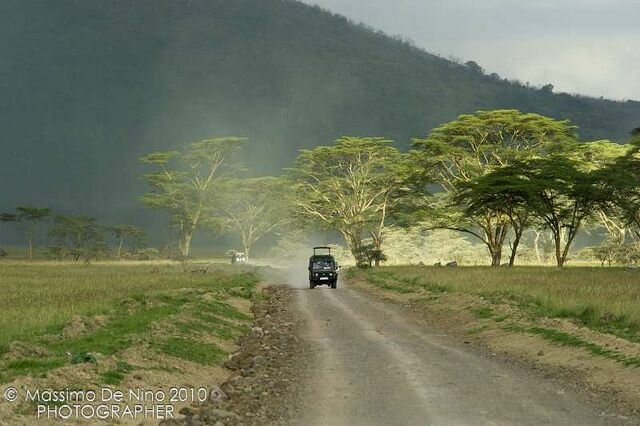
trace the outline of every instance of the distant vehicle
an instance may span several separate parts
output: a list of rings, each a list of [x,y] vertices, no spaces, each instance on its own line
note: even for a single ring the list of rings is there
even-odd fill
[[[310,257],[308,267],[310,288],[313,289],[319,285],[328,285],[333,289],[337,288],[338,274],[340,268],[334,257],[331,253],[331,247],[314,247],[314,254]]]
[[[241,263],[246,263],[247,259],[246,254],[241,252],[237,252],[232,255],[231,262],[232,264]]]

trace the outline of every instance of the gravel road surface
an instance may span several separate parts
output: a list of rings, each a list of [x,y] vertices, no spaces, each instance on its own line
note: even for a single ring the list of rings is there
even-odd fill
[[[336,291],[323,287],[310,290],[305,280],[296,280],[296,310],[307,322],[302,338],[310,345],[312,354],[307,366],[307,377],[303,386],[302,403],[290,423],[296,425],[565,425],[611,425],[628,424],[629,420],[604,412],[556,382],[538,377],[521,367],[484,355],[469,346],[455,342],[440,331],[419,325],[407,319],[398,305],[383,301],[341,285]]]

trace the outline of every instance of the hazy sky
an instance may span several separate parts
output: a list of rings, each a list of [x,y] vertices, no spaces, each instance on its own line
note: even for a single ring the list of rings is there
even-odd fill
[[[640,0],[303,0],[349,17],[391,34],[398,34],[410,39],[417,45],[441,56],[458,58],[465,62],[473,59],[489,72],[496,72],[502,76],[537,85],[553,83],[556,92],[560,91],[619,99],[640,99]]]

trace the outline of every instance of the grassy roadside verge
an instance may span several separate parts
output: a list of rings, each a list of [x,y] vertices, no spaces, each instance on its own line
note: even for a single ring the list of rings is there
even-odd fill
[[[615,335],[634,342],[640,342],[640,274],[619,269],[589,268],[569,268],[565,270],[541,267],[499,268],[444,268],[412,267],[391,267],[369,270],[364,273],[368,282],[379,288],[407,294],[425,294],[433,296],[445,293],[464,293],[478,296],[492,305],[511,305],[531,318],[566,318],[598,331]]]
[[[441,330],[456,340],[480,345],[485,353],[498,354],[534,367],[585,390],[600,390],[603,396],[634,416],[640,413],[640,307],[640,274],[620,269],[570,268],[564,271],[542,267],[496,268],[469,267],[449,268],[406,266],[394,266],[361,271],[352,268],[345,275],[352,286],[402,304],[410,315],[426,326]]]

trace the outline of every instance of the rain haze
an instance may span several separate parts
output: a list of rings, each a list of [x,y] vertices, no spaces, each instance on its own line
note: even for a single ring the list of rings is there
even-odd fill
[[[84,424],[444,426],[521,425],[640,426],[640,41],[636,0],[0,0],[0,425]]]
[[[546,0],[534,1],[488,0],[479,2],[467,0],[433,1],[414,0],[315,0],[307,2],[346,16],[353,20],[413,41],[416,45],[433,53],[466,61],[475,61],[489,73],[495,72],[506,78],[515,79],[535,85],[554,84],[556,92],[578,93],[598,97],[617,99],[640,99],[640,30],[637,20],[640,4],[635,0]]]

